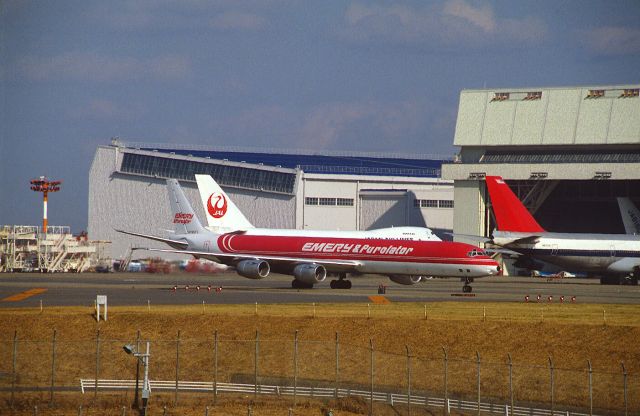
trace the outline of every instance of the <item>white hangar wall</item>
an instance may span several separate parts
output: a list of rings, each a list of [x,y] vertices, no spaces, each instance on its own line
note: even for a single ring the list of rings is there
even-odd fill
[[[455,197],[454,233],[459,234],[488,235],[491,227],[484,179],[485,175],[497,175],[529,191],[519,197],[532,201],[528,208],[542,220],[554,224],[571,223],[570,213],[551,212],[552,201],[558,200],[557,205],[582,204],[573,208],[590,212],[593,218],[618,216],[615,196],[638,198],[635,186],[640,179],[640,84],[626,85],[601,85],[572,87],[461,90],[454,142],[461,149],[454,163],[442,165],[442,178],[454,181]],[[563,195],[573,195],[572,189],[582,189],[584,199],[577,202]],[[596,232],[587,229],[590,225],[585,223],[583,232]],[[571,224],[577,228],[581,224]]]
[[[112,241],[106,253],[114,258],[124,258],[132,247],[167,248],[165,244],[118,233],[116,229],[170,237],[167,231],[173,229],[165,182],[165,177],[177,177],[200,220],[204,221],[204,212],[193,176],[174,169],[170,161],[204,164],[216,169],[223,165],[232,168],[239,177],[226,178],[237,185],[223,187],[239,208],[256,227],[268,228],[341,230],[354,230],[409,225],[430,227],[436,232],[451,231],[453,224],[453,183],[436,178],[375,176],[307,173],[300,170],[230,162],[197,157],[184,156],[113,146],[99,146],[96,151],[90,171],[88,211],[88,231],[91,238]],[[262,172],[266,178],[271,173],[286,177],[287,186],[271,183],[276,191],[261,190],[258,181],[252,185],[257,189],[241,188],[245,171]],[[123,162],[125,155],[150,159],[139,165]],[[143,163],[151,163],[167,176],[152,174]],[[149,251],[135,251],[133,258],[150,257]],[[166,258],[181,258],[176,256],[162,255]]]

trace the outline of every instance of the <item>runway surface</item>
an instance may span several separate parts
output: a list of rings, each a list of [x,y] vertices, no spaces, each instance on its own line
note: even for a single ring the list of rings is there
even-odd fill
[[[337,303],[342,302],[371,303],[375,301],[390,302],[431,302],[435,301],[488,302],[502,301],[523,302],[526,295],[534,302],[539,294],[545,303],[550,295],[556,304],[562,295],[568,303],[574,295],[578,303],[631,304],[640,304],[640,286],[614,286],[600,285],[598,280],[580,279],[567,279],[548,281],[542,278],[506,277],[490,277],[476,280],[473,284],[473,296],[463,296],[462,283],[456,279],[434,279],[411,286],[398,285],[384,277],[371,275],[352,278],[353,288],[349,290],[329,289],[329,279],[312,289],[291,289],[291,276],[271,275],[262,281],[243,278],[232,272],[211,275],[195,274],[158,274],[136,273],[87,274],[0,274],[0,308],[39,307],[41,300],[44,306],[82,306],[93,305],[97,295],[107,295],[109,305],[147,306],[147,301],[154,305],[183,304],[240,304],[257,302],[261,304],[284,303]],[[383,298],[377,297],[379,284],[388,285]]]

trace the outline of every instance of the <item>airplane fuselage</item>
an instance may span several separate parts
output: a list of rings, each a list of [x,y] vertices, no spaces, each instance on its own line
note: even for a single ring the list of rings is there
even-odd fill
[[[530,233],[494,231],[493,236],[493,243],[525,255],[553,264],[570,271],[580,271],[592,274],[611,274],[624,275],[628,274],[640,265],[640,236],[634,235],[614,234],[554,233],[550,232]]]
[[[479,250],[474,250],[467,244],[452,242],[381,238],[370,236],[366,238],[340,238],[327,236],[288,234],[283,232],[267,235],[247,230],[246,232],[219,234],[209,233],[177,235],[173,238],[184,239],[188,244],[186,251],[205,252],[210,254],[198,256],[228,264],[236,261],[230,255],[237,253],[243,257],[253,256],[257,259],[268,259],[272,270],[287,273],[295,264],[314,263],[324,265],[328,271],[333,273],[350,272],[389,275],[419,275],[457,277],[478,277],[496,275],[500,270],[496,261]],[[225,257],[216,257],[221,253]]]

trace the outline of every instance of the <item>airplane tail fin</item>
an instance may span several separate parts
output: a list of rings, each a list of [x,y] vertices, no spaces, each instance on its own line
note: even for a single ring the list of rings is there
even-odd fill
[[[167,189],[173,218],[172,220],[176,234],[190,234],[203,232],[204,229],[187,199],[177,180],[173,179],[167,179]]]
[[[486,182],[497,224],[497,229],[501,231],[526,232],[544,232],[544,230],[538,223],[501,177],[497,176],[486,176]]]
[[[621,215],[625,229],[626,234],[640,234],[640,212],[630,199],[626,197],[618,197],[617,199]]]
[[[212,228],[235,231],[255,228],[242,213],[239,209],[210,175],[199,175],[195,175],[202,203],[205,210],[208,226]]]

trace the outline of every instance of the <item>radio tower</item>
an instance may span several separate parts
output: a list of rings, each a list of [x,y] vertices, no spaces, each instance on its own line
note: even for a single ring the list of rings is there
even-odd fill
[[[30,181],[31,185],[31,190],[43,193],[43,231],[45,235],[47,232],[47,212],[48,192],[56,192],[60,190],[61,181],[50,181],[44,176],[40,176],[40,179],[35,179]]]

